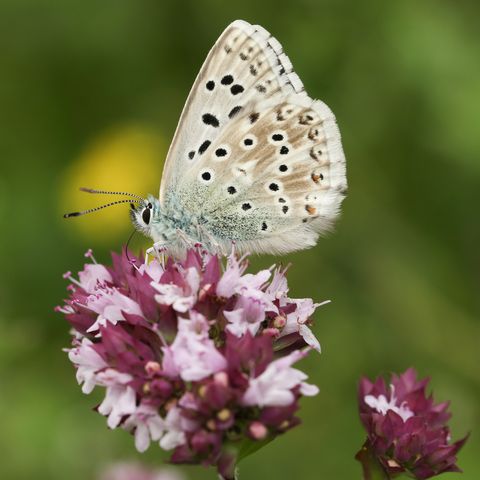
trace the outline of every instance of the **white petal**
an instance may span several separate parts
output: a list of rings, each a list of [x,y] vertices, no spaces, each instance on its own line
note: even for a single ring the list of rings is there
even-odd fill
[[[159,443],[160,447],[165,450],[171,450],[185,443],[185,434],[180,431],[175,431],[173,430],[166,433],[161,439]]]
[[[150,437],[149,432],[147,426],[143,423],[138,423],[135,430],[135,446],[138,451],[142,453],[147,450],[150,444]]]
[[[306,383],[302,383],[300,386],[300,393],[305,396],[314,396],[318,394],[319,392],[319,388],[315,385]]]
[[[148,420],[148,426],[150,433],[151,438],[154,442],[155,441],[159,440],[163,434],[165,430],[165,423],[163,419],[158,415],[157,415],[155,416],[154,416]]]
[[[288,406],[294,401],[295,397],[293,393],[289,390],[272,390],[264,400],[263,404],[270,406]]]
[[[304,324],[300,324],[299,327],[299,333],[305,341],[307,344],[320,353],[321,353],[321,346],[318,340],[315,336],[310,328]]]

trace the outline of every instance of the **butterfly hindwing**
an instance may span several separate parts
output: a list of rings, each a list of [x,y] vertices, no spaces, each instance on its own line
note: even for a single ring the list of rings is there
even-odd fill
[[[206,236],[227,249],[233,239],[239,248],[259,252],[282,253],[314,245],[319,233],[328,229],[337,214],[346,188],[345,163],[335,119],[329,108],[321,102],[310,99],[304,91],[303,86],[278,42],[260,27],[237,21],[228,27],[214,46],[197,78],[184,110],[168,157],[161,188],[161,199],[165,208],[193,216],[199,223]]]

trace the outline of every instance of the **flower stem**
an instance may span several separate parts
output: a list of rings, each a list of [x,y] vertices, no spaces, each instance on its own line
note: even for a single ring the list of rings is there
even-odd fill
[[[363,480],[390,480],[390,477],[379,462],[374,454],[371,449],[368,439],[357,454],[356,453],[355,459],[361,463],[363,472]]]

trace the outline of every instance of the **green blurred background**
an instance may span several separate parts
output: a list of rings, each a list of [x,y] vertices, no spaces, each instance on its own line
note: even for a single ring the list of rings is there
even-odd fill
[[[313,355],[302,365],[321,388],[320,396],[303,401],[301,414],[305,423],[246,460],[241,468],[242,478],[359,479],[360,470],[353,457],[365,437],[357,418],[356,383],[361,374],[372,376],[415,366],[422,375],[429,375],[438,400],[452,400],[454,438],[473,432],[459,459],[464,475],[449,474],[449,479],[480,479],[480,328],[479,317],[480,225],[480,57],[479,2],[470,1],[390,1],[322,0],[217,2],[134,0],[2,0],[0,4],[0,273],[0,479],[93,479],[102,465],[116,459],[139,459],[155,466],[165,458],[154,445],[144,456],[135,452],[132,438],[123,431],[107,431],[105,419],[91,411],[101,393],[84,396],[76,383],[72,366],[61,349],[69,344],[68,324],[52,309],[66,295],[62,272],[82,268],[84,251],[91,246],[99,260],[109,262],[109,250],[119,250],[131,231],[126,207],[70,221],[62,220],[61,213],[91,205],[92,198],[75,190],[80,185],[121,189],[138,193],[157,192],[163,159],[191,84],[210,47],[228,23],[239,17],[264,26],[282,43],[311,96],[323,99],[335,111],[341,129],[348,166],[349,194],[336,232],[319,242],[316,248],[281,259],[293,262],[289,278],[294,296],[334,300],[317,313],[315,330],[325,350],[321,356]],[[214,472],[195,467],[186,469],[190,479],[214,478]],[[272,264],[274,257],[256,257],[253,268]],[[137,239],[136,249],[146,244]]]

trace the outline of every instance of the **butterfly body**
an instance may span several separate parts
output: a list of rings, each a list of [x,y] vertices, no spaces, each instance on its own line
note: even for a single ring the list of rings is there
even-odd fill
[[[329,230],[338,214],[346,191],[345,160],[334,115],[324,103],[309,97],[279,42],[261,27],[238,20],[227,27],[210,52],[195,81],[183,111],[165,163],[159,199],[151,196],[130,213],[136,228],[153,239],[156,245],[178,254],[199,241],[210,251],[230,252],[233,241],[239,251],[282,254],[316,245],[319,235]]]

